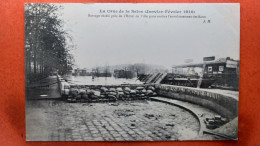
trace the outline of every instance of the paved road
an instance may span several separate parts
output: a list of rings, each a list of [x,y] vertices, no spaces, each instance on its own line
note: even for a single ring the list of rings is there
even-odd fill
[[[196,118],[188,112],[180,108],[163,103],[148,101],[142,101],[120,102],[116,104],[100,103],[66,103],[62,101],[46,100],[29,100],[27,106],[27,140],[62,141],[97,141],[101,140],[112,141],[119,141],[128,140],[132,141],[145,140],[173,140],[194,139],[198,134],[199,128],[199,124]]]
[[[151,101],[135,101],[112,103],[67,103],[59,99],[58,86],[55,84],[47,88],[35,89],[27,91],[26,108],[26,136],[28,141],[109,141],[126,141],[163,140],[175,140],[198,139],[199,123],[195,117],[190,113],[178,107],[163,103]],[[50,77],[45,79],[44,83],[51,82],[55,82],[55,77]]]
[[[47,112],[48,108],[48,106],[46,106],[42,103],[46,103],[51,105],[53,101],[51,100],[59,99],[60,97],[58,90],[57,77],[55,76],[50,76],[37,82],[31,83],[29,87],[30,88],[26,88],[26,132],[27,140],[33,139],[34,141],[48,140],[49,134],[48,130],[46,129],[52,128],[51,125],[52,123],[49,122],[47,117],[49,116]],[[47,99],[53,99],[48,101]],[[51,85],[47,87],[46,85]]]

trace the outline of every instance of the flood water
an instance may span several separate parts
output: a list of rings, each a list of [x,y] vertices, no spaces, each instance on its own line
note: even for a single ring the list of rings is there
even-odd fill
[[[130,84],[142,84],[144,83],[140,81],[136,78],[130,79],[121,78],[109,77],[96,77],[93,79],[92,80],[92,76],[74,76],[70,75],[68,76],[64,76],[64,77],[70,84],[85,85],[113,85]]]

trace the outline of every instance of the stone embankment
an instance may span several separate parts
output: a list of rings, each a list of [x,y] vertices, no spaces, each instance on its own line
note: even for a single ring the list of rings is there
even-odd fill
[[[206,90],[196,88],[186,87],[182,87],[178,86],[170,85],[157,84],[155,87],[157,91],[158,95],[174,99],[188,102],[196,104],[205,107],[218,113],[221,115],[230,119],[233,119],[238,116],[238,99],[233,97],[231,96],[233,95],[229,95],[218,93],[213,92]]]

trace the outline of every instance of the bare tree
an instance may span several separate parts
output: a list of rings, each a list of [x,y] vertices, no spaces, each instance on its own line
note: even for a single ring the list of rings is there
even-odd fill
[[[74,47],[73,45],[68,45],[68,41],[72,42],[70,35],[63,30],[63,20],[59,19],[59,15],[58,11],[62,8],[56,5],[43,3],[36,3],[32,4],[26,4],[25,7],[25,51],[26,61],[25,65],[27,74],[42,75],[47,74],[54,69],[59,71],[61,74],[66,73],[67,70],[70,69],[74,61],[73,56],[68,51]]]

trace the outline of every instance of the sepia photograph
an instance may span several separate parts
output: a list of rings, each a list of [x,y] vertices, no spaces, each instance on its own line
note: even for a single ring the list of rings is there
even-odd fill
[[[238,114],[239,92],[240,49],[240,3],[230,3],[206,4],[205,3],[181,4],[159,3],[153,4],[107,3],[28,3],[24,4],[25,12],[25,90],[26,141],[157,141],[238,140]]]

